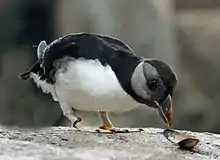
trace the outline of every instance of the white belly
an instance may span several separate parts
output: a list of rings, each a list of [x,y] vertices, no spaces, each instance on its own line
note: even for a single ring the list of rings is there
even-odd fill
[[[126,111],[137,107],[138,106],[136,102],[128,96],[117,96],[117,95],[110,97],[104,96],[96,96],[83,92],[85,91],[73,90],[75,89],[66,90],[58,89],[57,93],[60,102],[64,102],[71,106],[72,107],[78,110],[93,111]]]
[[[52,91],[51,92],[55,100],[57,100],[62,103],[63,102],[67,103],[70,106],[78,110],[93,111],[100,111],[98,110],[107,111],[125,111],[130,110],[136,108],[139,104],[130,97],[121,87],[114,73],[109,66],[103,67],[98,60],[75,60],[69,62],[67,69],[63,73],[60,69],[56,74],[56,80],[55,87],[49,87],[51,88],[55,88],[56,92]]]

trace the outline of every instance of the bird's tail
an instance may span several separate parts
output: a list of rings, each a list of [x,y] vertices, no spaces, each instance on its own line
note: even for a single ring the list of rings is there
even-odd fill
[[[40,66],[40,62],[39,62],[42,57],[43,54],[45,49],[46,49],[47,46],[46,41],[41,41],[37,47],[37,51],[38,61],[27,71],[19,74],[18,77],[22,80],[26,81],[30,79],[31,77],[31,73],[35,73],[38,74],[36,73],[42,72],[42,68]]]
[[[40,63],[38,60],[29,70],[22,73],[18,74],[19,79],[26,81],[30,79],[31,78],[31,74],[33,73],[37,74],[42,72],[42,68],[40,67]]]
[[[31,72],[30,71],[26,71],[28,72],[21,73],[17,76],[22,80],[26,81],[30,79]]]

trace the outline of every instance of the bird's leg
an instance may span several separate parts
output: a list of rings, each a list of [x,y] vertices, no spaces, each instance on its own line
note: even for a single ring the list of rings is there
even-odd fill
[[[73,110],[71,106],[64,102],[60,102],[60,104],[62,111],[64,115],[71,123],[73,127],[80,131],[93,132],[99,132],[99,128],[97,127],[87,126],[82,124],[82,119],[79,117],[74,116],[74,114]],[[109,130],[108,132],[110,132]]]
[[[81,121],[83,120],[79,117],[74,116],[74,113],[72,107],[66,103],[60,103],[61,108],[65,117],[67,117],[67,119],[71,122],[72,126],[78,130],[82,131],[95,132],[96,132],[97,128],[84,125],[83,125]]]
[[[81,121],[81,119],[76,117],[75,117],[73,112],[72,107],[65,103],[60,103],[61,108],[64,115],[71,123],[75,123],[79,121]]]
[[[100,129],[96,131],[99,132],[109,132],[107,131],[118,133],[122,133],[135,132],[139,132],[143,130],[141,129],[123,129],[114,127],[114,126],[111,122],[108,116],[108,113],[105,111],[99,111],[100,116],[103,123],[103,125],[99,127]]]
[[[114,127],[109,119],[107,112],[103,111],[100,111],[99,113],[103,123],[103,126],[99,127],[95,127],[83,125],[81,121],[83,120],[80,118],[75,117],[73,112],[72,107],[65,103],[62,103],[60,104],[64,115],[65,116],[70,120],[74,128],[75,128],[80,131],[92,132],[107,133],[114,133],[112,132],[120,133],[135,132],[139,132],[142,130],[138,129],[131,130],[125,129],[119,129]]]
[[[105,111],[99,111],[99,114],[101,118],[103,125],[99,127],[101,129],[110,130],[114,128],[114,127],[110,120],[108,116],[108,113]]]

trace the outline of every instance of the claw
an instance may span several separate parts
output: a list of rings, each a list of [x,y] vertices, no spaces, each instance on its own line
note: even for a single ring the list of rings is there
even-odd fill
[[[103,129],[104,127],[101,127],[102,129],[100,129],[100,133],[125,133],[140,132],[145,130],[142,129],[127,129],[117,128]]]
[[[81,122],[83,120],[79,117],[77,117],[77,120],[73,123],[73,127],[76,128],[78,127],[76,127],[77,123]]]
[[[110,129],[112,130],[108,130],[111,131],[113,133],[119,132],[113,129]]]
[[[100,133],[102,132],[98,129],[94,130],[98,133]]]

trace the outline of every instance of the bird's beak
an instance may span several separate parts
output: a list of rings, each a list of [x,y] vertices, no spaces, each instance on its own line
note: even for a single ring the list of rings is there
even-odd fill
[[[156,102],[158,107],[158,111],[160,116],[165,123],[166,123],[167,127],[170,127],[172,122],[173,117],[172,104],[172,99],[170,95],[166,98],[168,99],[166,99],[161,103],[160,104]]]

